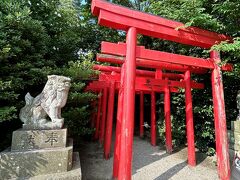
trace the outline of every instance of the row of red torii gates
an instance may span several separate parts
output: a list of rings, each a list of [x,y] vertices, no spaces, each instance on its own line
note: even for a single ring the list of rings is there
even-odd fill
[[[146,49],[142,46],[137,46],[137,34],[145,35],[203,48],[210,48],[219,42],[232,39],[227,36],[193,27],[183,28],[176,30],[179,27],[183,27],[183,24],[156,16],[136,11],[101,0],[92,0],[92,13],[97,16],[99,24],[112,28],[126,31],[126,43],[118,43],[102,42],[101,47],[101,54],[97,54],[97,61],[106,62],[122,65],[119,67],[95,65],[93,69],[100,70],[99,81],[93,81],[88,85],[87,90],[99,92],[101,95],[98,100],[98,111],[94,117],[94,126],[96,129],[94,137],[104,144],[104,156],[107,160],[110,155],[111,146],[115,93],[118,92],[116,134],[114,152],[113,173],[113,177],[120,180],[125,179],[131,179],[132,153],[134,122],[135,94],[140,93],[140,136],[143,136],[144,131],[143,127],[144,119],[144,94],[151,94],[151,144],[156,146],[156,118],[155,111],[156,93],[164,93],[164,104],[166,147],[167,152],[172,152],[172,141],[170,111],[170,93],[179,93],[178,88],[185,88],[186,116],[186,129],[188,149],[188,163],[191,167],[196,165],[194,137],[194,127],[191,88],[203,89],[204,85],[191,80],[191,73],[200,74],[211,72],[216,142],[216,148],[219,179],[230,179],[230,171],[225,109],[221,71],[232,71],[232,66],[228,64],[220,67],[220,57],[218,51],[210,51],[210,59],[199,58]],[[151,70],[140,70],[135,68],[138,67],[151,68]]]

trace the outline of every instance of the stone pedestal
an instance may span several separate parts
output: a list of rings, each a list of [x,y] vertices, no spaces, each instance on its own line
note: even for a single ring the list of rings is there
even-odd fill
[[[232,163],[235,156],[235,154],[240,152],[240,121],[231,121],[231,130],[228,131],[229,147],[230,158],[230,162]]]
[[[4,151],[0,153],[0,171],[1,179],[24,179],[28,178],[33,179],[52,179],[81,179],[81,171],[79,158],[77,153],[74,154],[74,162],[73,159],[73,143],[71,139],[67,139],[67,129],[51,130],[23,130],[21,129],[13,132],[12,143],[11,148]]]
[[[11,151],[25,151],[35,149],[42,149],[49,148],[62,147],[62,148],[66,147],[67,137],[67,129],[51,130],[22,130],[22,129],[13,132],[12,140]]]
[[[240,132],[235,131],[231,130],[229,131],[228,132],[229,144],[229,148],[232,149],[239,151],[240,151]]]
[[[231,124],[231,130],[228,131],[229,146],[231,150],[232,149],[239,151],[240,149],[240,121],[232,121]]]
[[[231,121],[231,130],[235,132],[239,132],[240,134],[240,121]]]
[[[238,167],[237,168],[236,160],[237,162],[240,156],[240,121],[232,121],[231,124],[231,129],[232,130],[228,131],[229,145],[229,153],[231,169],[231,178],[232,180],[236,180],[239,179],[240,175],[240,171]]]

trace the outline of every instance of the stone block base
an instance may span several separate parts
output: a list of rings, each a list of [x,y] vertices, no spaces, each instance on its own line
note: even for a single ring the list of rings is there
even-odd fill
[[[229,149],[229,155],[230,165],[230,167],[234,159],[236,151],[232,149]]]
[[[240,153],[237,151],[230,149],[229,150],[229,157],[230,161],[231,173],[231,180],[239,180],[240,174],[240,170],[236,168],[235,162],[235,158],[234,160],[236,153],[238,153],[238,158],[240,155]]]
[[[73,155],[73,165],[72,170],[68,171],[69,172],[57,173],[47,174],[45,175],[37,176],[29,178],[29,180],[81,180],[82,178],[80,162],[80,160],[78,152],[74,152]],[[13,179],[16,180],[18,179]]]
[[[240,133],[240,121],[239,120],[237,121],[231,121],[231,129],[232,131]]]
[[[5,151],[0,154],[0,169],[1,179],[7,179],[21,177],[28,177],[46,174],[61,172],[65,172],[71,170],[72,166],[72,159],[73,143],[71,139],[67,147],[63,148],[44,149],[20,152],[20,151],[15,152],[11,152]]]
[[[14,151],[24,151],[36,149],[52,148],[61,147],[66,147],[67,131],[67,129],[49,130],[26,130],[20,129],[13,132],[11,150]]]
[[[239,151],[240,149],[240,132],[232,131],[233,130],[229,131],[228,132],[229,146],[229,148],[234,149]]]
[[[229,143],[229,149],[235,150],[236,151],[240,151],[240,145],[231,143]]]

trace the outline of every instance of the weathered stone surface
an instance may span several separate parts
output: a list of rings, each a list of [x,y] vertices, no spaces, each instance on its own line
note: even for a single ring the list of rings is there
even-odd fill
[[[229,159],[231,163],[232,164],[236,155],[236,153],[238,157],[240,154],[240,152],[232,149],[229,149]]]
[[[20,111],[19,117],[24,124],[22,128],[44,129],[61,129],[64,123],[64,119],[61,116],[61,109],[65,106],[68,96],[69,89],[71,82],[70,84],[71,79],[67,77],[55,75],[49,75],[48,80],[43,90],[39,95],[34,98],[28,92],[25,97],[26,104]],[[51,121],[46,120],[48,115]]]
[[[38,176],[32,177],[28,179],[31,180],[81,180],[82,178],[80,162],[79,156],[78,152],[74,152],[73,155],[73,165],[72,170],[68,171],[69,172],[55,173],[49,174]],[[17,180],[16,178],[15,180]]]
[[[231,130],[235,132],[239,132],[240,134],[240,121],[231,121]]]
[[[13,178],[24,177],[29,177],[53,173],[64,172],[71,170],[72,166],[72,149],[73,151],[72,143],[72,139],[68,146],[64,148],[45,149],[28,151],[22,152],[19,151],[15,152],[7,152],[7,151],[0,153],[0,168],[1,180]]]
[[[235,150],[229,149],[229,160],[230,160],[230,162],[232,162],[235,155]],[[231,164],[231,163],[230,164]]]
[[[229,143],[229,149],[235,150],[236,151],[240,151],[240,145],[231,143]]]
[[[240,132],[234,132],[236,131],[232,132],[234,131],[228,131],[228,136],[229,142],[233,144],[240,145]]]
[[[11,150],[14,151],[23,151],[37,149],[49,148],[62,147],[66,147],[67,131],[67,129],[49,130],[26,130],[20,129],[18,130],[13,132]]]
[[[236,156],[240,157],[240,152],[238,151],[234,151],[236,150],[229,149],[229,157],[231,169],[231,178],[229,179],[234,180],[239,180],[240,175],[240,171],[236,168],[235,160]]]
[[[237,97],[236,98],[237,108],[239,112],[238,115],[237,120],[240,120],[240,90],[238,90]]]

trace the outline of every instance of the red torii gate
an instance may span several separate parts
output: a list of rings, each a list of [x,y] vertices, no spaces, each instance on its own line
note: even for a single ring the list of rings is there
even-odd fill
[[[136,62],[140,61],[144,64],[144,68],[147,64],[147,62],[151,63],[153,64],[149,64],[149,67],[158,67],[156,66],[161,65],[163,66],[162,68],[170,70],[181,71],[185,71],[189,70],[194,73],[206,73],[206,69],[214,69],[214,62],[210,59],[198,58],[189,56],[181,55],[170,53],[153,50],[146,49],[142,46],[136,46]],[[120,56],[118,59],[121,59],[122,56],[126,56],[126,44],[124,43],[118,43],[102,42],[101,47],[101,52],[107,54],[105,58],[103,59],[106,59],[109,55],[109,54],[113,55]],[[222,70],[227,71],[232,70],[232,66],[231,64],[227,64],[222,66]],[[97,56],[100,58],[105,55],[101,54]],[[167,65],[170,67],[165,67],[163,65]]]
[[[150,61],[158,62],[161,57],[159,53],[141,50],[136,45],[137,34],[141,34],[181,43],[206,48],[211,48],[213,45],[225,40],[230,40],[229,37],[197,28],[193,27],[183,28],[176,30],[176,28],[185,26],[184,24],[166,19],[156,16],[136,11],[109,3],[101,0],[92,0],[92,13],[98,17],[99,24],[109,27],[126,31],[127,33],[125,51],[121,56],[126,56],[125,61],[122,67],[119,94],[117,124],[116,135],[117,133],[116,141],[120,142],[115,148],[119,150],[117,155],[113,156],[119,160],[119,165],[117,169],[118,173],[116,177],[119,179],[131,179],[132,144],[133,138],[134,105],[135,97],[135,92],[136,60],[148,59],[154,56]],[[212,87],[214,107],[214,116],[216,136],[216,146],[218,169],[220,179],[230,179],[230,172],[228,146],[226,128],[226,119],[224,103],[223,88],[221,73],[221,68],[217,65],[221,62],[219,52],[213,51],[210,54],[210,58],[209,62],[205,62],[200,59],[190,60],[186,62],[187,58],[181,59],[183,57],[174,57],[174,63],[170,59],[161,59],[161,61],[178,65],[189,66],[193,66],[212,70]],[[190,69],[186,69],[184,76],[184,79],[186,83],[185,91],[186,97],[186,102],[187,126],[193,127],[193,121],[191,95],[190,74]],[[195,155],[189,153],[189,164],[195,166]],[[188,140],[194,135],[193,131],[187,129],[187,134]],[[188,146],[192,148],[195,145],[188,141]],[[167,54],[167,58],[171,58],[171,56]],[[180,58],[177,61],[175,58]],[[117,52],[112,54],[117,54]]]
[[[170,112],[170,93],[165,92],[165,101],[164,105],[167,106],[163,109],[165,109],[165,117],[166,121],[165,120],[166,126],[166,143],[167,151],[171,153],[172,147],[172,145],[168,137],[171,135],[171,128],[170,123],[171,125],[170,118],[170,114],[166,112]],[[194,136],[190,133],[194,134],[193,122],[191,123],[187,123],[188,141],[188,160],[189,164],[193,166],[196,164],[195,157],[195,153]],[[185,93],[186,99],[186,104],[192,104],[191,96],[191,88],[190,86],[188,92],[186,89]],[[190,111],[186,110],[186,117],[187,122],[191,121],[193,115],[192,114],[192,108],[190,105]],[[116,168],[118,168],[117,164],[118,163],[114,161],[114,171],[112,175],[117,176]],[[108,62],[112,62],[113,61],[110,59],[106,59],[112,57],[107,57],[107,55],[102,55],[105,57],[102,59]],[[136,70],[137,75],[138,74],[143,74],[144,70]],[[164,85],[161,81],[160,81],[153,84],[151,85]],[[228,70],[231,69],[231,65],[227,65],[224,69]],[[151,103],[153,108],[152,109],[152,118],[153,116],[153,112],[155,112],[155,106]],[[198,73],[204,72],[204,70],[199,69],[195,72]],[[185,84],[179,85],[179,82],[178,84],[174,84],[180,87],[185,87]],[[103,69],[109,69],[109,67],[101,67],[97,66],[98,68]],[[150,65],[152,68],[156,68],[154,63]],[[177,75],[179,79],[179,74],[170,74],[174,77]],[[117,49],[115,53],[118,54],[121,49]],[[111,67],[110,69],[118,70],[118,68],[114,67],[115,68]],[[201,87],[203,86],[196,86],[196,84],[195,83],[195,88]],[[179,69],[179,67],[177,67],[180,72],[183,69]],[[156,97],[152,96],[151,96],[153,100]],[[189,68],[188,65],[187,67],[183,67],[185,68]],[[144,49],[141,46],[141,50]],[[103,45],[105,43],[102,43],[102,47]],[[115,54],[111,52],[110,50],[110,53]],[[116,61],[114,60],[113,60],[114,63]],[[119,44],[123,44],[125,43],[121,43]],[[162,74],[161,72],[161,76],[162,78]],[[156,100],[152,101],[152,102],[156,102],[154,101]],[[169,109],[169,111],[167,110],[166,109]],[[107,50],[106,53],[108,53]],[[118,141],[115,142],[118,143]],[[164,84],[166,85],[167,83]],[[190,91],[190,96],[189,94]]]
[[[140,91],[140,93],[142,101],[140,104],[142,109],[141,113],[142,113],[143,113],[143,92],[148,90],[151,94],[151,107],[152,105],[151,112],[151,143],[154,147],[156,144],[156,124],[155,111],[156,113],[155,106],[155,92],[165,92],[165,109],[164,107],[165,112],[169,113],[165,115],[166,123],[166,143],[167,151],[170,152],[172,151],[172,144],[171,131],[170,108],[170,92],[179,92],[174,89],[174,87],[186,88],[185,87],[185,82],[174,81],[170,80],[166,80],[150,78],[140,77],[136,77],[135,85],[136,91]],[[107,81],[112,82],[110,81],[120,82],[120,75],[118,74],[112,75],[104,74],[100,74],[99,81]],[[175,79],[181,77],[183,77],[179,74],[162,73],[163,78],[164,77],[170,77]],[[204,85],[200,83],[192,82],[191,83],[191,87],[194,88],[199,89],[203,89]],[[140,136],[144,135],[143,134],[143,115],[141,114],[140,122]],[[111,133],[109,133],[109,135],[105,138],[109,139],[107,141],[107,149],[110,150],[106,153],[110,153]],[[150,76],[150,71],[137,70],[136,72],[140,73],[148,73]],[[118,70],[118,68],[114,67],[101,67],[101,69],[105,69],[108,68]],[[110,125],[108,123],[111,123],[110,127],[112,128],[112,121],[105,124],[108,126]],[[104,157],[108,157],[109,154],[108,154]],[[99,66],[93,68],[100,68]],[[159,88],[160,85],[163,88]],[[112,99],[109,99],[109,103],[110,101]],[[119,89],[119,86],[116,87]],[[166,95],[169,94],[168,96]]]
[[[121,69],[120,67],[108,66],[99,65],[95,65],[94,64],[93,69],[96,70],[104,72],[114,72],[121,73]],[[154,71],[142,70],[137,69],[136,71],[136,75],[147,77],[155,77],[156,73]],[[184,77],[184,75],[183,74],[171,73],[163,73],[162,76],[162,78],[175,79],[183,79]],[[105,59],[106,61],[110,62],[115,61],[111,58],[110,58],[107,60],[106,56]]]
[[[141,110],[140,111],[140,135],[142,138],[144,130],[143,126],[144,122],[143,113],[144,109],[143,104],[144,92],[149,92],[151,95],[151,107],[152,105],[151,112],[151,143],[154,147],[156,144],[156,118],[155,101],[156,103],[155,96],[155,92],[165,92],[167,88],[170,95],[170,92],[179,92],[175,87],[185,87],[183,82],[163,80],[159,80],[158,83],[154,82],[154,79],[145,78],[137,77],[136,82],[135,90],[140,92],[140,100],[141,98],[140,106]],[[106,131],[107,135],[105,137],[106,143],[105,141],[104,152],[106,160],[110,155],[112,132],[112,115],[107,115],[109,116],[108,121],[106,124],[107,128]],[[171,129],[170,124],[171,124],[170,117],[170,108],[165,106],[164,110],[169,112],[164,118],[169,120],[166,122],[166,127],[170,127],[166,130],[167,138],[166,145],[168,153],[172,151],[172,146]],[[100,81],[111,81],[120,82],[120,75],[118,74],[114,76],[112,75],[101,74],[99,78]],[[121,69],[116,67],[95,65],[93,68],[96,70],[107,71],[115,70],[113,72],[120,72]],[[151,71],[140,70],[136,70],[136,74],[139,75],[146,76],[155,77],[156,73]],[[180,74],[163,73],[159,78],[166,77],[176,79],[181,79],[184,77]],[[192,86],[196,88],[203,88],[203,84],[192,82]],[[170,98],[168,99],[165,98],[167,102],[166,105],[170,103]],[[108,102],[112,102],[111,97]],[[113,113],[111,109],[108,113]],[[157,88],[153,86],[157,84]],[[159,89],[159,85],[163,87]],[[112,108],[111,106],[107,108]],[[119,85],[117,88],[119,89]]]
[[[195,153],[194,138],[193,136],[194,132],[193,125],[193,121],[192,123],[188,123],[187,124],[188,138],[188,144],[189,164],[194,166],[196,162],[195,161]],[[123,57],[110,56],[105,54],[99,54],[98,56],[98,60],[110,62],[115,63],[119,63],[117,64],[123,63],[123,61],[119,59],[123,59]],[[117,50],[113,48],[114,52],[111,51],[111,48],[105,48],[107,50],[104,50],[104,45],[104,44],[108,44],[112,46],[110,47],[114,47],[114,43],[109,43],[103,42],[102,45],[102,52],[113,54],[122,55],[124,55],[124,50],[120,48],[117,49]],[[182,71],[186,69],[190,69],[190,67],[186,66],[182,67],[178,65],[176,66],[172,66],[170,69],[169,67],[163,64],[160,66],[164,65],[167,69]],[[186,100],[186,104],[192,104],[191,95],[191,88],[190,88],[185,92]],[[186,109],[186,116],[187,122],[188,122],[193,118],[192,111],[192,105],[191,105],[189,110]],[[206,72],[206,69],[197,69],[197,70],[192,67],[191,68],[191,70],[196,73],[201,73]],[[232,66],[228,64],[229,65],[226,65],[221,69],[226,70],[231,70]],[[156,68],[156,63],[152,63],[148,65],[152,68]],[[191,60],[193,60],[192,64],[190,65],[194,65],[197,63],[193,61],[197,58],[193,58],[192,56]],[[144,66],[147,60],[144,59],[141,65]],[[166,124],[167,129],[171,129],[167,122]],[[172,148],[168,148],[169,143],[166,143],[167,150]],[[208,62],[210,65],[210,69],[212,64],[212,62]],[[179,57],[179,55],[175,56],[173,53],[173,57]],[[188,56],[181,56],[182,59]],[[137,71],[135,72],[139,74],[139,70],[135,70]],[[166,138],[169,133],[168,134],[166,129]],[[156,54],[159,52],[155,51],[153,52]],[[159,57],[159,60],[162,60],[162,57]],[[207,67],[204,64],[200,66]],[[140,50],[144,50],[143,49],[142,45]],[[124,43],[120,43],[118,44],[124,45]],[[165,104],[169,103],[165,100]],[[174,62],[175,59],[170,59]],[[176,67],[176,70],[171,68]],[[113,69],[117,70],[117,68],[110,68]],[[184,64],[184,61],[180,63]],[[155,58],[153,57],[151,56],[151,58]],[[141,52],[142,51],[138,52],[141,53]],[[158,83],[161,84],[161,82]],[[168,138],[165,139],[168,140]],[[157,62],[159,61],[154,61]],[[167,121],[167,117],[166,120]]]
[[[167,151],[170,152],[172,151],[171,125],[170,116],[170,92],[179,92],[175,87],[185,88],[185,82],[169,80],[162,80],[162,78],[178,79],[182,79],[185,77],[181,74],[171,73],[161,73],[161,76],[157,77],[156,74],[159,74],[159,71],[156,72],[143,70],[136,70],[138,76],[136,79],[136,91],[140,91],[141,99],[143,100],[143,92],[150,92],[151,96],[151,107],[152,105],[151,114],[151,144],[155,146],[156,144],[156,128],[155,107],[155,92],[165,92],[165,102],[164,106],[166,123],[166,143]],[[102,72],[99,76],[99,80],[92,83],[88,86],[86,90],[98,90],[102,89],[107,88],[109,89],[109,93],[107,118],[107,122],[105,123],[105,119],[102,119],[100,131],[100,143],[102,143],[104,135],[103,129],[104,123],[106,126],[104,144],[104,155],[107,160],[110,154],[112,133],[112,119],[113,115],[114,91],[109,84],[116,83],[115,88],[119,90],[120,74],[115,72],[120,72],[121,69],[118,67],[106,66],[94,65],[92,69],[108,72],[108,74]],[[140,127],[140,136],[144,135],[143,134],[143,101],[142,101],[140,105],[141,110]],[[191,84],[192,88],[201,89],[205,88],[203,84],[192,81]],[[99,124],[100,119],[99,115],[100,111],[100,106],[99,108],[96,125],[96,130],[95,139],[98,134]],[[103,105],[103,118],[106,118],[105,112],[106,105]],[[103,98],[106,102],[106,94],[103,94]],[[99,99],[99,106],[102,102],[100,101],[103,99]],[[115,73],[110,75],[109,73],[110,72]],[[157,78],[159,79],[154,79],[153,77]],[[145,76],[150,76],[151,78]]]
[[[98,109],[105,109],[103,111],[102,122],[101,127],[104,128],[105,117],[106,109],[105,111],[106,105],[106,99],[107,89],[111,89],[111,83],[114,82],[115,84],[115,89],[119,90],[120,82],[120,76],[119,74],[111,75],[103,73],[102,72],[99,76],[99,81],[95,81],[91,83],[87,86],[86,90],[99,91],[103,91],[103,102],[101,98],[99,98]],[[169,86],[170,88],[170,92],[178,92],[178,89],[174,88],[176,87],[184,87],[184,83],[182,82],[174,81],[162,80],[158,80],[158,82],[154,81],[154,79],[150,78],[141,77],[137,77],[136,80],[136,91],[145,92],[143,93],[159,92],[163,92],[165,86]],[[94,68],[99,70],[99,66],[102,69],[108,69],[120,70],[116,67],[112,67],[100,66],[96,65]],[[192,87],[200,89],[203,88],[203,84],[192,82]],[[148,73],[146,74],[152,75],[153,72],[149,71],[137,70],[137,72],[140,72],[143,76],[144,74],[142,73]],[[165,76],[173,78],[175,75],[170,73],[163,73],[164,78]],[[101,131],[100,136],[100,143],[104,142],[103,141],[104,133],[105,132]],[[100,111],[98,111],[97,123],[98,125],[100,119],[99,114]],[[176,78],[180,78],[182,76],[177,74],[176,74]],[[98,126],[97,124],[96,128],[96,132],[98,133]],[[112,98],[109,98],[109,102],[112,102]],[[101,108],[101,103],[103,103],[103,107],[104,108]],[[95,138],[97,138],[97,136],[99,135],[95,134]],[[111,106],[107,108],[111,110]],[[108,114],[111,113],[109,110]],[[111,92],[108,93],[111,94]]]
[[[140,95],[141,101],[140,106],[141,110],[140,125],[140,136],[144,135],[143,134],[143,91],[149,91],[151,94],[151,127],[151,144],[155,146],[156,144],[156,129],[155,106],[155,92],[164,92],[164,102],[165,100],[164,106],[166,130],[166,146],[167,152],[172,152],[171,124],[170,115],[170,92],[179,92],[172,87],[176,87],[185,88],[185,81],[173,81],[167,79],[176,79],[180,80],[184,78],[184,75],[180,74],[172,73],[163,73],[157,70],[156,72],[143,70],[136,70],[136,74],[140,77],[137,77],[136,80],[135,85],[136,91],[140,91]],[[114,94],[114,89],[110,88],[110,83],[117,82],[116,88],[119,89],[120,75],[115,72],[120,72],[121,69],[118,67],[95,65],[94,64],[93,69],[98,70],[104,72],[99,75],[99,81],[91,83],[87,88],[89,90],[109,88],[109,93],[107,118],[105,134],[104,145],[104,155],[107,160],[110,154],[111,145],[112,129],[112,120],[113,112]],[[105,119],[106,115],[103,113],[106,113],[106,105],[104,105],[102,118],[100,134],[100,143],[104,142],[103,141],[104,133],[104,129]],[[191,81],[191,88],[203,89],[205,85]],[[96,124],[96,132],[98,135],[99,123],[100,119],[99,115],[100,111],[100,107],[99,106],[98,116]],[[105,99],[106,95],[103,93],[103,99]],[[114,72],[114,76],[112,73],[110,76],[109,72]],[[167,78],[166,80],[162,80],[162,78]],[[116,167],[116,163],[114,163],[114,167]],[[162,89],[157,87],[162,86]],[[154,77],[158,79],[154,79]],[[194,138],[192,141],[194,142]],[[143,77],[148,76],[150,77]],[[108,74],[105,73],[108,72]]]

